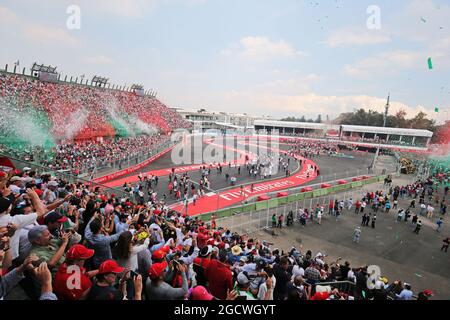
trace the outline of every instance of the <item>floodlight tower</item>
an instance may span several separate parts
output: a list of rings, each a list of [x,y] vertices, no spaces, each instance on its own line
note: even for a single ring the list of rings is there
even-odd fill
[[[384,119],[383,123],[383,127],[386,127],[387,119],[390,106],[390,93],[388,94],[387,103],[385,107]]]
[[[387,121],[390,105],[390,93],[389,93],[387,98],[387,102],[385,108],[385,110],[383,118],[383,127],[386,127]],[[380,141],[377,148],[374,158],[371,164],[368,169],[368,174],[374,169],[377,158],[378,158],[380,149],[381,141]]]

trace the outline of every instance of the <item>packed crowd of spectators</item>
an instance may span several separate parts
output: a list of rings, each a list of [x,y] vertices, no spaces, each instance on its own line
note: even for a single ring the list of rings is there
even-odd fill
[[[319,142],[314,142],[302,140],[302,141],[297,140],[293,143],[295,144],[289,151],[290,153],[294,153],[304,157],[309,158],[317,156],[326,154],[327,155],[335,154],[339,153],[339,148],[337,143]]]
[[[120,169],[127,166],[129,160],[131,164],[137,164],[133,161],[138,157],[148,154],[165,145],[169,142],[169,137],[165,135],[156,134],[150,136],[146,135],[124,138],[107,138],[100,141],[89,140],[75,141],[65,143],[61,143],[52,149],[46,150],[41,147],[33,147],[29,146],[23,149],[17,149],[6,146],[0,144],[0,153],[8,155],[19,160],[31,163],[37,163],[37,158],[40,166],[46,167],[50,170],[60,170],[69,171],[72,175],[77,176],[82,173],[87,173],[91,172],[95,169],[100,170],[110,167],[116,167]]]
[[[122,198],[82,184],[70,184],[47,175],[38,175],[33,171],[0,173],[0,264],[2,272],[0,279],[0,298],[7,299],[78,300],[139,300],[143,299],[206,300],[220,299],[237,300],[339,300],[396,299],[407,300],[413,297],[412,285],[398,281],[390,283],[386,277],[372,278],[366,267],[352,266],[350,262],[340,260],[330,261],[321,253],[294,247],[288,250],[276,249],[268,242],[249,238],[218,226],[214,216],[210,222],[171,211],[161,199],[151,198],[145,203],[137,203],[131,198]],[[378,194],[379,197],[395,199],[405,193],[412,198],[426,199],[430,192],[425,186],[432,182],[426,181],[403,187],[392,187],[388,194]],[[346,280],[354,284],[350,291],[331,285],[338,280]],[[428,299],[433,293],[429,290],[423,290],[417,295],[422,299]],[[368,194],[362,200],[372,204],[376,196]]]
[[[353,137],[343,135],[341,139],[339,139],[343,141],[360,142],[375,143],[393,145],[411,146],[422,147],[426,147],[426,140],[424,141],[420,141],[424,139],[415,139],[414,144],[412,138],[413,137],[403,137],[402,141],[398,140],[392,140],[380,139],[379,137],[375,138],[362,137],[357,135],[351,136]]]
[[[76,173],[91,169],[96,166],[102,166],[114,161],[124,160],[167,141],[171,130],[190,127],[180,116],[156,99],[148,96],[139,96],[131,92],[112,90],[77,84],[59,83],[47,83],[27,76],[0,73],[0,103],[7,112],[0,113],[0,146],[1,151],[26,161],[33,161],[37,151],[42,157],[42,165],[47,165],[54,169],[68,169]],[[21,118],[29,114],[34,124],[44,131],[48,130],[54,140],[59,142],[53,152],[43,152],[40,147],[26,145],[26,140],[17,147],[10,141],[16,141],[17,131],[23,125]],[[124,121],[131,118],[138,119],[151,128],[156,128],[159,133],[118,138],[121,128],[114,128],[117,116]],[[130,127],[137,127],[130,123]],[[17,122],[14,126],[11,121]],[[17,118],[10,115],[16,114]]]
[[[127,116],[134,115],[147,123],[156,127],[164,133],[168,133],[177,128],[187,128],[188,124],[175,112],[155,98],[148,96],[139,96],[132,92],[121,91],[76,84],[64,83],[48,83],[26,76],[0,73],[0,98],[2,102],[16,109],[20,113],[25,111],[30,107],[47,115],[51,123],[53,136],[57,140],[67,138],[67,130],[70,125],[67,121],[72,114],[76,115],[80,114],[87,115],[79,130],[79,137],[86,139],[102,136],[114,136],[114,131],[108,117],[112,112]]]
[[[143,152],[147,152],[159,146],[168,141],[168,136],[163,136],[159,135],[148,136],[144,135],[135,137],[114,139],[107,139],[101,142],[88,141],[63,144],[58,145],[54,151],[55,156],[52,160],[44,161],[43,165],[56,170],[70,170],[76,175],[87,170],[91,170],[95,167],[104,167],[118,161],[124,160],[138,156]]]
[[[315,139],[330,139],[351,142],[355,142],[383,144],[398,145],[405,146],[426,147],[427,140],[423,138],[416,138],[413,144],[413,137],[407,136],[403,137],[402,140],[394,140],[392,139],[388,141],[385,139],[381,139],[378,137],[375,138],[363,137],[356,133],[352,136],[342,135],[341,137],[338,135],[329,135],[326,133],[321,133],[318,131],[312,131],[308,133],[282,133],[280,130],[279,135],[284,136],[293,137],[297,137]],[[257,130],[256,133],[263,134],[269,133],[265,130]],[[447,135],[444,139],[439,140],[448,142],[448,138],[448,133],[443,133]]]

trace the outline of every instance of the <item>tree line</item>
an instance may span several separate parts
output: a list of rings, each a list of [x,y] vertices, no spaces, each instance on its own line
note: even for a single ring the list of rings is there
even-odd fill
[[[424,112],[420,112],[415,116],[407,119],[405,110],[400,110],[394,115],[388,115],[386,122],[386,127],[420,129],[429,130],[435,132],[438,128],[434,120],[428,118]],[[333,124],[344,125],[378,126],[382,128],[384,121],[384,114],[370,109],[367,111],[362,108],[353,112],[343,113],[339,115],[336,119],[332,121]],[[307,119],[303,116],[299,118],[295,117],[288,117],[281,119],[281,121],[300,122],[319,123],[323,122],[321,114],[315,119]]]
[[[386,127],[418,129],[428,130],[435,133],[433,140],[440,140],[443,135],[442,132],[448,130],[449,122],[445,125],[438,126],[434,120],[428,118],[427,114],[423,112],[420,112],[413,117],[408,118],[407,114],[403,109],[392,115],[388,115],[386,122]],[[342,125],[378,126],[382,128],[384,121],[384,114],[371,109],[367,110],[361,108],[352,112],[344,113],[340,114],[337,118],[330,122],[333,124]],[[305,116],[299,117],[287,117],[280,120],[282,121],[298,122],[319,123],[323,123],[322,116],[318,115],[317,119],[306,119]],[[328,119],[327,115],[327,123],[329,123]]]

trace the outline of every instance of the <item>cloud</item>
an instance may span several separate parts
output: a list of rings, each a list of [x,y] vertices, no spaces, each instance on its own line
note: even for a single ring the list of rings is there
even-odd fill
[[[110,13],[124,17],[131,18],[136,18],[144,16],[145,13],[154,9],[159,1],[155,0],[129,0],[125,1],[121,0],[100,0],[94,1],[82,0],[80,4],[83,11],[83,7],[88,7],[87,11],[88,10],[93,9],[104,13],[106,12]]]
[[[382,28],[389,30],[397,35],[404,40],[423,43],[427,45],[432,44],[443,36],[448,34],[448,22],[450,14],[450,6],[447,4],[438,4],[431,0],[413,0],[408,2],[408,3],[403,10],[393,16],[390,22],[383,23]],[[423,17],[426,22],[421,21]]]
[[[351,65],[344,66],[343,71],[346,75],[363,77],[370,76],[381,73],[388,74],[392,74],[405,69],[415,68],[422,65],[421,62],[424,59],[425,55],[419,52],[397,50],[397,51],[384,52],[358,61]]]
[[[322,79],[319,75],[312,73],[302,77],[293,77],[286,79],[279,79],[271,81],[262,86],[262,91],[280,94],[293,94],[293,93],[297,94],[303,92],[307,92],[311,91],[310,85]]]
[[[434,65],[438,67],[440,68],[438,69],[446,69],[450,68],[450,37],[446,37],[436,41],[431,47],[429,51],[429,56],[432,57]]]
[[[150,13],[162,5],[166,5],[174,3],[176,4],[180,3],[189,6],[195,6],[205,4],[208,0],[125,0],[98,0],[94,1],[88,0],[81,0],[79,2],[81,6],[89,8],[88,10],[94,9],[103,13],[107,12],[110,13],[127,18],[141,18]]]
[[[40,24],[32,23],[20,16],[16,15],[13,11],[6,7],[0,6],[0,24],[16,24],[17,33],[25,37],[25,39],[33,43],[51,43],[59,45],[66,45],[72,47],[76,47],[80,45],[80,41],[76,38],[72,36],[63,28],[56,28]]]
[[[78,47],[81,43],[78,39],[70,35],[67,31],[62,28],[57,28],[40,25],[29,25],[24,28],[24,34],[27,39],[33,42],[42,43],[54,43],[60,45],[65,45],[71,47]]]
[[[82,59],[83,62],[88,64],[105,65],[109,65],[114,64],[115,60],[111,58],[103,55],[98,55],[100,56],[96,56],[86,57]]]
[[[0,24],[14,23],[18,21],[18,17],[17,16],[13,11],[6,7],[0,6]]]
[[[364,95],[350,95],[346,96],[324,95],[320,95],[312,92],[301,95],[286,95],[252,91],[232,91],[225,94],[225,103],[232,105],[245,105],[254,112],[260,113],[274,114],[315,116],[319,114],[335,117],[344,112],[349,112],[361,108],[370,109],[383,112],[386,101],[386,97],[379,97]],[[431,108],[418,105],[414,107],[398,101],[391,101],[390,113],[393,114],[402,109],[406,111],[408,117],[413,117],[420,111],[428,113],[429,117],[435,118],[435,115]]]
[[[371,45],[391,42],[392,39],[391,36],[384,33],[380,31],[372,30],[341,29],[335,32],[328,37],[324,42],[328,47],[334,48],[344,46],[356,46]]]
[[[293,58],[299,56],[306,55],[302,52],[297,50],[289,43],[284,40],[273,41],[264,36],[247,36],[240,39],[239,43],[233,45],[229,48],[222,50],[222,54],[227,56],[236,55],[243,58],[261,61],[279,58]]]

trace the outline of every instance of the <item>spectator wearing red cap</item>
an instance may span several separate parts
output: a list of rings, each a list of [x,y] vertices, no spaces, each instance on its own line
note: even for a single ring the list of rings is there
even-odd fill
[[[189,299],[191,300],[206,301],[210,301],[215,300],[215,297],[208,292],[204,286],[200,285],[198,285],[190,291]]]
[[[417,300],[428,300],[433,296],[433,292],[431,290],[427,289],[423,291],[418,294],[418,296]]]
[[[199,227],[198,229],[197,240],[198,246],[201,250],[207,243],[208,239],[210,239],[210,236],[208,230],[207,230],[203,227]]]
[[[87,296],[87,300],[124,300],[126,295],[126,282],[129,278],[129,270],[119,266],[114,260],[105,260],[100,266],[96,277],[96,281],[91,288]],[[135,300],[141,300],[142,284],[142,277],[139,275],[134,278],[135,294]],[[122,274],[119,283],[119,289],[114,288],[116,281],[119,274]]]
[[[87,272],[84,266],[85,261],[93,256],[95,250],[88,249],[82,245],[77,244],[71,247],[66,254],[66,261],[61,265],[56,274],[54,282],[54,292],[60,300],[77,300],[84,299],[87,295],[92,285],[91,278],[95,276],[98,272],[98,270]]]
[[[193,269],[195,273],[195,278],[198,286],[199,285],[206,286],[207,284],[207,280],[205,276],[206,269],[207,269],[211,261],[212,246],[210,245],[203,247],[200,251],[199,256],[194,259],[193,265]]]
[[[228,255],[224,249],[219,252],[219,260],[211,260],[209,265],[205,272],[206,280],[207,278],[209,288],[212,294],[216,297],[222,300],[226,299],[227,293],[233,289],[233,284],[232,273],[230,267],[227,263]]]
[[[165,261],[159,263],[155,263],[150,267],[148,271],[149,277],[146,283],[146,288],[147,298],[151,300],[181,300],[185,298],[188,293],[188,285],[186,273],[187,269],[185,265],[178,262],[171,262],[169,268],[169,264]],[[166,274],[170,271],[174,271],[174,269],[181,274],[182,282],[182,288],[175,288],[166,282],[165,283]]]
[[[68,218],[64,216],[58,212],[54,211],[49,212],[44,218],[44,223],[48,228],[49,231],[52,235],[53,236],[58,238],[60,235],[61,227],[63,223],[67,222]]]
[[[161,249],[159,249],[153,252],[152,255],[152,262],[155,263],[160,263],[164,261],[168,252],[169,250],[170,252],[170,248],[169,246],[165,246]],[[167,249],[168,247],[168,251]]]

